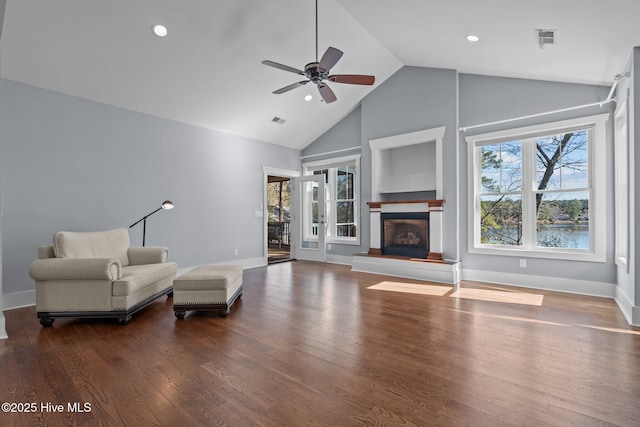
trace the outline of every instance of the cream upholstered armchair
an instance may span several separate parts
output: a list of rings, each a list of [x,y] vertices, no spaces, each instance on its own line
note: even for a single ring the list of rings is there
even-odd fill
[[[167,261],[167,249],[162,247],[130,247],[128,231],[122,227],[114,230],[95,232],[57,232],[53,244],[39,247],[37,260],[32,263],[29,273],[36,283],[36,306],[37,316],[43,326],[51,326],[56,317],[88,317],[118,318],[121,323],[129,323],[132,315],[163,295],[171,295],[173,280],[178,272],[176,263]]]

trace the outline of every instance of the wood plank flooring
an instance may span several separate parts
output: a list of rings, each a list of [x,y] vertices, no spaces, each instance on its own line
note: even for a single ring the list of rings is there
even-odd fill
[[[10,339],[0,340],[0,402],[38,405],[34,413],[0,413],[1,426],[511,426],[640,426],[640,329],[630,328],[612,300],[519,288],[463,282],[461,288],[476,290],[453,296],[455,289],[438,284],[352,272],[349,267],[294,261],[244,271],[244,294],[225,319],[206,313],[189,313],[183,321],[174,317],[171,299],[162,298],[137,315],[125,327],[112,320],[57,319],[52,328],[41,328],[33,307],[4,312]],[[390,281],[401,283],[397,289],[412,290],[411,283],[429,285],[426,293],[388,291]],[[90,404],[89,412],[68,411],[69,403]],[[50,412],[42,404],[64,405],[63,412]],[[490,300],[502,293],[513,298]],[[386,282],[376,290],[367,288]]]

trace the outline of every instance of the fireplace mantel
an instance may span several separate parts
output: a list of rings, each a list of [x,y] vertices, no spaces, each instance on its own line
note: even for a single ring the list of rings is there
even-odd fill
[[[442,207],[444,203],[444,200],[441,200],[419,200],[397,201],[373,202],[367,202],[367,205],[371,208],[369,209],[376,208],[380,208],[384,205],[395,205],[402,204],[400,205],[409,204],[426,204],[430,208]]]

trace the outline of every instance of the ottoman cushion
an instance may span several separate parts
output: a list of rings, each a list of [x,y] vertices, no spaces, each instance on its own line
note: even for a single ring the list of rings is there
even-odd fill
[[[195,268],[174,280],[174,290],[194,291],[211,290],[222,290],[227,289],[230,284],[235,282],[242,276],[243,272],[241,267],[233,265],[204,265]]]

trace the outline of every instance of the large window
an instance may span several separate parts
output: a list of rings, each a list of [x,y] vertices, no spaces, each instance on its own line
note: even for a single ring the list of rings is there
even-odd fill
[[[604,125],[607,114],[578,119],[467,137],[469,144],[471,204],[473,208],[470,218],[470,251],[508,255],[604,261],[604,152],[605,136]]]
[[[342,158],[303,164],[305,175],[316,174],[325,174],[325,183],[326,229],[328,242],[345,243],[359,243],[358,227],[359,213],[358,207],[359,183],[359,156],[352,156]],[[315,233],[318,229],[314,227]]]

